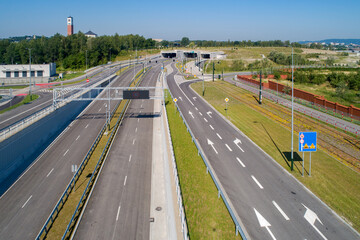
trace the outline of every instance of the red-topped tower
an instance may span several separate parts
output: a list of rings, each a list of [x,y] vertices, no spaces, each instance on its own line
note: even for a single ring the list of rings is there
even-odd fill
[[[73,19],[70,15],[67,19],[67,35],[69,36],[73,34]]]

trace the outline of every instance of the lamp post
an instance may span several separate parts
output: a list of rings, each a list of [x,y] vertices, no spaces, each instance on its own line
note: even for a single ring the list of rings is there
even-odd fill
[[[202,73],[203,81],[203,97],[204,95],[204,73]]]
[[[29,48],[29,72],[30,76],[28,77],[30,77],[29,82],[29,93],[31,99],[32,97],[31,98],[32,94],[31,88],[32,86],[31,79],[31,48]]]
[[[291,45],[292,51],[292,68],[291,66],[292,72],[292,99],[291,116],[291,171],[293,171],[294,160],[293,157],[293,134],[294,128],[293,124],[294,120],[293,118],[294,112],[294,85],[293,74],[294,70],[293,57],[293,48]]]

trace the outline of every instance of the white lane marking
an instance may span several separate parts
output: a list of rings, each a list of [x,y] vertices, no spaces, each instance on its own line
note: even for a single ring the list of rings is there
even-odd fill
[[[142,113],[142,110],[140,110],[140,113]]]
[[[214,130],[213,126],[211,125],[209,125],[212,130]]]
[[[138,123],[140,119],[138,117],[137,121]]]
[[[254,208],[255,213],[258,219],[260,226],[261,227],[265,227],[271,236],[273,240],[276,240],[275,236],[274,236],[269,227],[271,226],[271,224]]]
[[[55,168],[52,168],[49,173],[48,173],[46,177],[49,177],[50,173],[51,174],[54,169]]]
[[[259,187],[261,189],[263,189],[263,187],[253,175],[251,175],[252,178]]]
[[[205,117],[204,120],[205,122],[209,122],[208,121]]]
[[[245,166],[243,162],[237,157],[236,158],[237,160],[242,166],[243,167],[245,168]]]
[[[85,128],[86,128],[90,125],[88,123]]]
[[[101,107],[98,111],[99,113],[101,111]]]
[[[314,212],[303,204],[302,204],[306,209],[306,211],[304,217],[309,223],[321,236],[324,240],[328,240],[327,239],[324,235],[315,225],[316,220],[318,220],[319,221],[321,225],[323,225],[322,221],[319,218],[315,212]]]
[[[118,208],[116,219],[117,222],[118,220],[121,207],[120,205]]]
[[[229,151],[233,151],[232,150],[226,143],[225,145],[228,149]]]
[[[136,140],[137,139],[133,139],[133,143],[131,144],[135,145],[134,144]]]
[[[137,132],[138,128],[136,126],[135,132]]]
[[[189,111],[189,113],[192,117],[194,119],[193,113]]]
[[[130,155],[129,158],[129,163],[131,161],[132,155]]]
[[[207,139],[208,144],[211,145],[211,146],[215,152],[217,155],[218,153],[214,146],[213,147],[214,144],[211,140]]]
[[[285,213],[279,206],[275,201],[272,201],[273,204],[282,215],[285,219],[285,220],[289,221],[287,220],[291,220],[289,218]]]
[[[211,118],[213,118],[211,116],[212,112],[210,111],[206,113],[208,114],[207,115]]]
[[[202,116],[204,115],[200,112],[198,113]]]
[[[95,116],[92,118],[95,119]]]
[[[183,91],[178,84],[176,84],[185,97],[186,97],[192,106],[194,106],[194,105],[190,99],[188,97]],[[179,97],[181,100],[182,102],[182,99],[183,98]]]
[[[143,105],[142,103],[140,107],[141,107],[142,109]]]
[[[221,139],[223,138],[217,133],[216,133],[220,140]]]
[[[75,141],[77,141],[80,137],[80,136],[79,134]]]
[[[195,110],[198,110],[197,106],[196,108],[195,106]]]
[[[67,151],[62,155],[64,156],[68,153],[69,149],[67,149]]]
[[[22,208],[26,207],[25,206],[29,201],[32,197],[32,194],[28,199],[23,205]]]
[[[244,151],[238,144],[238,143],[242,144],[241,140],[240,140],[236,138],[234,141],[234,143],[243,153]]]
[[[124,187],[126,184],[127,176],[126,175],[124,182]]]

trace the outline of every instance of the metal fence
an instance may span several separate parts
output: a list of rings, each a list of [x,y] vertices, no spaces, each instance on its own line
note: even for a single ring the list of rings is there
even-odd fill
[[[235,224],[236,228],[235,232],[237,236],[239,232],[243,240],[246,240],[247,238],[242,228],[244,228],[243,224],[239,223],[241,222],[239,217],[235,211],[234,212],[232,204],[230,201],[220,182],[217,177],[210,163],[200,145],[195,137],[186,121],[186,120],[177,104],[175,104],[177,109],[179,112],[187,129],[191,136],[192,140],[197,148],[198,149],[198,153],[201,157],[207,168],[207,172],[209,172],[218,190],[218,197],[220,197],[221,196]],[[171,92],[169,91],[172,98],[173,100],[174,98]]]

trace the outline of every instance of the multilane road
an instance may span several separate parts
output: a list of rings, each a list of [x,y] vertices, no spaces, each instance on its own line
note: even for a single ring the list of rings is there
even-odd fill
[[[0,197],[0,235],[2,239],[34,239],[57,202],[73,175],[71,172],[71,165],[75,164],[79,165],[105,122],[105,112],[106,110],[104,101],[93,101],[83,112],[78,119],[69,125],[64,131],[34,162],[12,186]],[[123,87],[128,86],[133,76],[133,71],[129,70],[120,77],[114,80],[111,86],[118,86]],[[112,109],[116,103],[112,101],[111,105]],[[136,71],[140,70],[139,66]]]
[[[316,197],[265,153],[261,150],[245,136],[231,125],[190,88],[190,82],[182,82],[182,78],[174,72],[168,76],[167,81],[170,90],[173,96],[179,99],[177,103],[193,133],[199,142],[231,202],[245,227],[245,232],[249,239],[290,239],[294,240],[313,239],[359,239],[359,235],[345,223]]]
[[[158,113],[153,112],[154,105],[153,100],[132,100],[122,124],[114,140],[95,187],[93,191],[75,235],[75,239],[149,239],[150,221],[150,203],[151,187],[153,124],[153,118],[159,117]],[[151,87],[155,86],[157,78],[160,72],[160,65],[158,64],[151,69],[145,76],[143,81],[140,86],[145,87]]]

